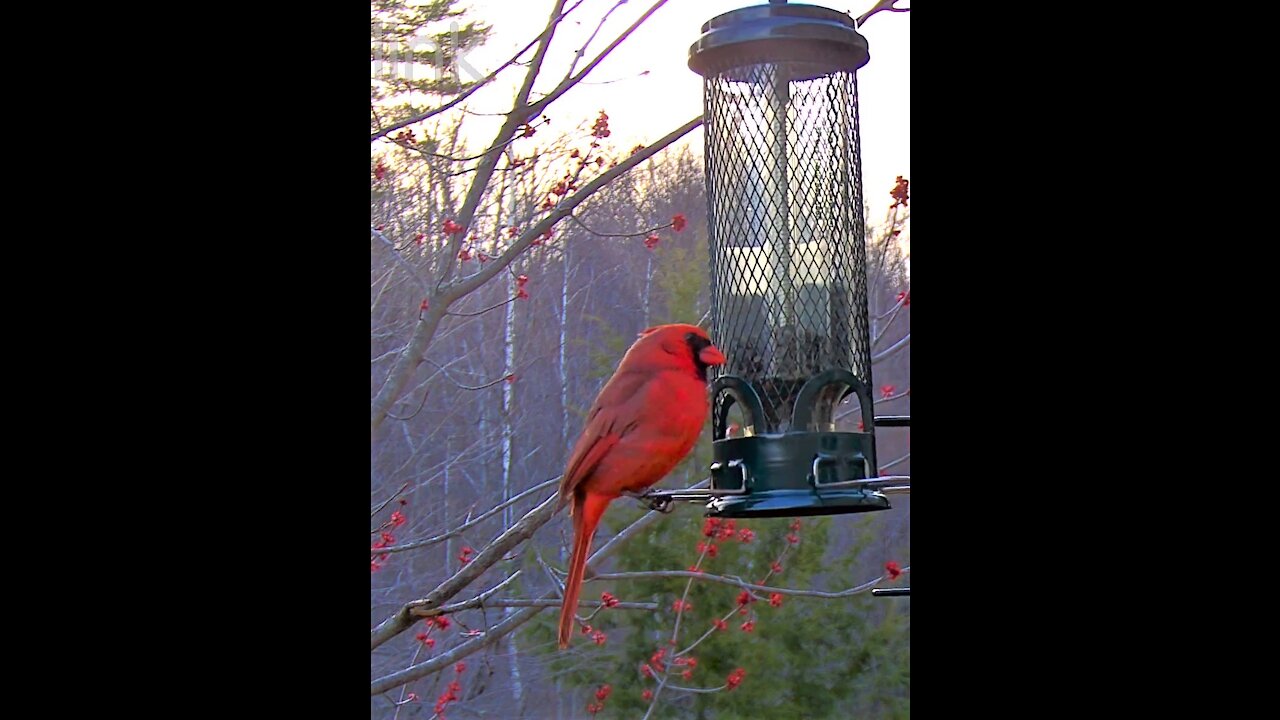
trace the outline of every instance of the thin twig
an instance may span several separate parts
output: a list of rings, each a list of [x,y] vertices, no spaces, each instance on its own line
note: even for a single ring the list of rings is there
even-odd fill
[[[910,396],[910,388],[901,393],[885,396],[877,399],[873,401],[873,406],[894,401],[901,398]],[[836,415],[834,420],[838,421],[856,412],[860,412],[861,408],[860,403],[850,403],[850,409]]]
[[[638,232],[630,233],[605,233],[594,231],[575,215],[569,214],[567,217],[589,233],[598,237],[615,238],[630,238],[646,236],[649,234],[668,227],[673,227],[674,222],[658,226]]]
[[[698,116],[654,143],[593,179],[572,195],[565,198],[558,207],[522,233],[503,253],[493,260],[490,266],[474,274],[460,279],[448,287],[441,295],[443,300],[451,302],[476,290],[497,274],[504,270],[540,236],[569,214],[579,205],[603,187],[676,141],[702,124],[704,117]]]
[[[619,0],[609,10],[605,12],[597,26],[585,43],[580,49],[575,52],[574,58],[562,82],[566,81],[571,77],[578,63],[585,55],[587,49],[595,39],[605,23],[613,12],[626,3],[629,0]]]
[[[644,571],[601,574],[587,579],[585,582],[657,578],[691,578],[709,582],[721,583],[764,593],[775,593],[803,597],[815,597],[827,599],[835,599],[853,596],[869,590],[885,580],[885,576],[881,576],[864,584],[836,592],[774,587],[754,584],[735,577],[673,570],[671,571]],[[901,572],[909,572],[910,568],[906,567]]]
[[[690,693],[699,693],[708,694],[723,691],[728,687],[727,683],[716,688],[689,688],[671,684],[665,685],[669,690]]]
[[[407,482],[398,489],[398,490],[389,497],[380,505],[371,511],[371,518],[375,516],[404,491],[408,487],[409,483]]]
[[[497,598],[471,604],[472,600],[445,606],[429,612],[429,615],[443,615],[477,607],[496,607],[543,608],[560,607],[562,603],[561,599],[549,598],[527,599]],[[658,603],[628,602],[619,602],[611,606],[606,606],[602,601],[582,601],[579,606],[586,607],[653,611],[659,608]]]
[[[879,466],[879,470],[883,471],[894,466],[899,464],[909,459],[911,454],[908,452],[903,456],[896,459],[883,465]]]
[[[680,604],[675,621],[671,640],[673,643],[677,641],[680,627],[686,605],[687,598],[691,589],[694,580],[691,577],[687,582],[681,598]],[[694,566],[694,572],[697,573],[700,569],[702,563],[710,547],[709,543],[703,545],[703,549],[700,554]]]
[[[891,316],[881,329],[879,333],[873,338],[870,347],[873,350],[885,336],[888,330],[892,325],[895,319],[898,317],[906,299],[905,295],[902,300],[897,301]]]
[[[468,600],[438,607],[424,609],[416,608],[411,610],[410,614],[416,617],[425,618],[452,613],[483,606],[495,594],[518,577],[522,571],[518,570],[497,585]]]
[[[401,707],[406,704],[406,693],[409,691],[407,682],[401,689],[399,701],[395,702],[395,711],[392,720],[397,720]],[[413,656],[410,662],[410,666],[417,662],[419,656],[425,644],[419,643],[416,648]]]
[[[589,63],[581,72],[569,79],[560,83],[551,93],[529,106],[527,116],[532,117],[540,114],[553,102],[574,86],[597,66],[615,49],[621,44],[655,12],[666,4],[667,0],[659,0],[652,6]]]
[[[417,282],[424,292],[428,292],[428,287],[426,281],[418,275],[417,271],[400,253],[393,242],[389,239],[381,231],[371,227],[371,233],[389,247],[397,261],[405,266],[411,277]]]
[[[672,657],[680,657],[690,653],[709,637],[718,631],[717,623],[713,623],[699,638]],[[774,575],[773,565],[781,565],[794,546],[788,543],[782,549],[771,565],[769,571],[761,581],[762,584]],[[739,607],[735,606],[719,619],[720,622],[727,622],[733,615],[738,613]]]
[[[444,368],[434,361],[429,358],[424,357],[423,360],[441,370],[446,378],[457,387],[464,390],[473,391],[477,391],[491,387],[507,380],[510,375],[505,375],[482,385],[476,386],[471,386],[465,385],[452,378]]]
[[[447,532],[425,539],[379,549],[379,553],[389,553],[402,552],[431,546],[462,534],[463,532],[498,513],[503,509],[559,481],[560,477],[557,477],[544,481],[524,491],[497,505],[471,520]]]
[[[886,359],[899,351],[909,345],[910,337],[910,332],[890,347],[879,354],[873,355],[872,360],[873,365],[878,363]]]
[[[427,390],[424,392],[418,408],[411,414],[409,416],[403,417],[398,416],[388,411],[387,416],[393,420],[406,421],[410,420],[418,415],[425,406],[425,402],[431,391]]]
[[[904,297],[896,302],[894,306],[881,315],[877,316],[876,320],[882,319],[891,313],[895,313],[904,303],[910,295],[910,286],[908,286],[904,292]]]
[[[514,296],[492,306],[476,312],[462,312],[446,311],[447,315],[462,317],[475,317],[484,314],[493,310],[504,306],[516,300],[518,296]]]
[[[436,153],[422,149],[398,139],[389,139],[394,143],[406,149],[414,151],[424,156],[459,163],[470,162],[484,157],[496,149],[504,149],[523,137],[523,135],[515,135],[506,140],[498,143],[474,155],[463,157],[459,157]],[[454,173],[441,173],[451,177],[474,172],[474,168]],[[547,124],[541,122],[539,126]]]
[[[389,674],[371,682],[371,695],[376,695],[451,666],[457,661],[500,641],[503,637],[535,617],[545,608],[530,608],[520,609],[492,628],[482,637],[474,638],[442,654],[406,669]],[[586,565],[590,566],[600,561],[665,515],[656,511],[650,511],[612,538],[588,558]],[[371,630],[371,649],[375,649],[391,638],[413,626],[413,620],[406,606]],[[552,496],[547,502],[530,512],[520,521],[538,525],[542,524],[551,518],[550,504],[558,496]],[[429,594],[428,598],[411,605],[430,601],[430,596],[447,595],[461,585],[451,578]],[[527,530],[531,535],[532,529],[520,529],[513,526],[512,531],[518,536]],[[484,554],[483,550],[471,565],[477,565]],[[505,534],[493,542],[501,545],[506,538]],[[694,487],[704,487],[709,481],[704,479]]]

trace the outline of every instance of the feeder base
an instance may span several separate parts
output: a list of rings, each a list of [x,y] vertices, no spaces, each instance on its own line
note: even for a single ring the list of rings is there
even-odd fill
[[[864,512],[892,509],[888,498],[871,486],[875,482],[874,437],[869,433],[827,432],[793,432],[777,435],[764,435],[718,440],[713,443],[714,462],[711,467],[711,492],[716,495],[707,504],[707,516],[736,518],[813,516]]]
[[[888,498],[881,493],[867,490],[825,490],[819,494],[811,490],[772,490],[753,493],[749,495],[717,498],[708,503],[706,515],[710,517],[743,518],[795,517],[865,512],[892,509]]]

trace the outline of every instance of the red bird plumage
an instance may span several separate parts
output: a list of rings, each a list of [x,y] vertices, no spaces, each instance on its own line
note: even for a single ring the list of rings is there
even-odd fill
[[[589,413],[584,430],[576,442],[560,484],[560,505],[570,502],[574,528],[574,541],[559,623],[559,647],[567,647],[571,637],[587,558],[597,526],[608,504],[625,492],[642,492],[663,478],[693,449],[708,414],[707,367],[725,363],[724,355],[711,343],[706,331],[694,325],[673,324],[653,327],[642,332],[597,397]]]

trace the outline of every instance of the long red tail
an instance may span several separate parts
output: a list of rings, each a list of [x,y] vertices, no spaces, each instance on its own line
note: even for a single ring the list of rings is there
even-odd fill
[[[586,563],[597,527],[609,500],[598,495],[587,492],[574,498],[572,509],[575,537],[566,580],[558,633],[559,648],[564,649],[569,645],[574,629],[576,612],[585,570]],[[580,503],[579,497],[584,498]]]

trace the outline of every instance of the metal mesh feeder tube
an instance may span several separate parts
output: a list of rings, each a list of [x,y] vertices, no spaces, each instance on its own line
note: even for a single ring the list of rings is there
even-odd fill
[[[863,197],[861,182],[856,71],[870,60],[866,43],[847,14],[815,6],[778,3],[734,10],[708,21],[690,51],[689,67],[703,76],[706,177],[709,208],[712,338],[727,360],[712,384],[714,445],[709,514],[730,517],[766,517],[832,514],[887,509],[889,500],[865,481],[876,476]],[[864,432],[836,432],[835,408],[852,393],[861,406]],[[730,436],[731,412],[741,415],[739,436]]]

